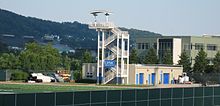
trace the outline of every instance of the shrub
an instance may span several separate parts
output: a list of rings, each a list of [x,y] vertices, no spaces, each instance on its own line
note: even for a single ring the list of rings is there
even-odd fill
[[[81,79],[81,72],[79,71],[74,71],[73,74],[73,79],[76,81]]]
[[[11,80],[26,80],[28,77],[29,76],[28,73],[21,71],[16,71],[12,73],[11,76]]]

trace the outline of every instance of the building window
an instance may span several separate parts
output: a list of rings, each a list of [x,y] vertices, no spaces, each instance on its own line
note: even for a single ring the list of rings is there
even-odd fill
[[[184,50],[191,50],[192,49],[190,44],[185,44],[184,46]]]
[[[195,43],[195,50],[199,50],[204,49],[204,47],[203,43]]]
[[[218,50],[217,49],[217,46],[214,44],[207,44],[207,50],[214,51]]]
[[[153,46],[154,49],[157,49],[157,43],[154,43]]]
[[[141,46],[145,49],[148,49],[149,48],[149,44],[147,43],[143,43],[144,46]]]
[[[138,43],[138,49],[141,49],[141,43]]]
[[[145,49],[145,43],[142,43],[142,49]]]

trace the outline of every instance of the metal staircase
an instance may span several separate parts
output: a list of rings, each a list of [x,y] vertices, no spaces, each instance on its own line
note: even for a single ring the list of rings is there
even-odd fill
[[[98,33],[98,49],[97,54],[98,52],[97,61],[97,82],[99,82],[100,75],[101,73],[102,83],[102,84],[106,84],[112,82],[116,82],[116,84],[118,84],[129,81],[128,80],[128,64],[126,63],[129,63],[129,35],[127,31],[122,31],[118,28],[112,23],[108,21],[108,17],[110,13],[111,12],[103,11],[94,11],[90,13],[95,17],[95,22],[89,24],[89,28],[92,29],[96,29],[96,30]],[[96,18],[97,14],[101,14],[102,13],[106,15],[106,22],[97,22]],[[105,61],[111,61],[116,63],[114,66],[108,67],[105,66]],[[122,79],[122,82],[119,82],[119,78]],[[126,68],[123,66],[126,65]]]

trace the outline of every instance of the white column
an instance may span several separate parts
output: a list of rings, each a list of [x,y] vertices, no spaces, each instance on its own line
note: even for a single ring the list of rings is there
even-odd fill
[[[102,78],[102,83],[104,83],[104,52],[105,38],[105,33],[103,29],[102,31],[102,68],[101,66],[102,70],[101,76]]]
[[[98,45],[97,56],[98,54],[97,59],[97,84],[99,84],[99,72],[100,74],[99,70],[100,64],[99,65],[100,61],[100,58],[99,60],[100,57],[99,58],[100,53],[100,31],[98,29]]]
[[[121,72],[120,73],[121,73],[121,76],[120,77],[122,77],[122,74],[124,74],[124,39],[123,36],[125,36],[122,34],[122,38],[121,38],[121,70],[120,70]],[[124,76],[124,75],[123,76]]]
[[[119,75],[119,71],[118,73],[119,69],[119,35],[117,33],[117,53],[116,51],[117,55],[116,53],[117,57],[117,64],[116,69],[117,67],[116,74],[116,81],[117,79],[116,84],[118,84],[118,82],[119,78],[118,80]]]
[[[129,84],[129,46],[130,48],[129,41],[129,35],[128,35],[127,48],[127,84]]]

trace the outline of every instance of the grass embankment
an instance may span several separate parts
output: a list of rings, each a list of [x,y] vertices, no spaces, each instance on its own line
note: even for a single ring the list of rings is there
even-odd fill
[[[86,91],[103,90],[115,90],[130,89],[128,88],[110,87],[90,85],[83,85],[67,84],[31,84],[25,83],[19,84],[21,83],[17,84],[11,84],[3,83],[1,84],[0,85],[0,92],[11,92],[22,93],[39,92],[62,92],[66,91],[64,92],[73,91]]]

